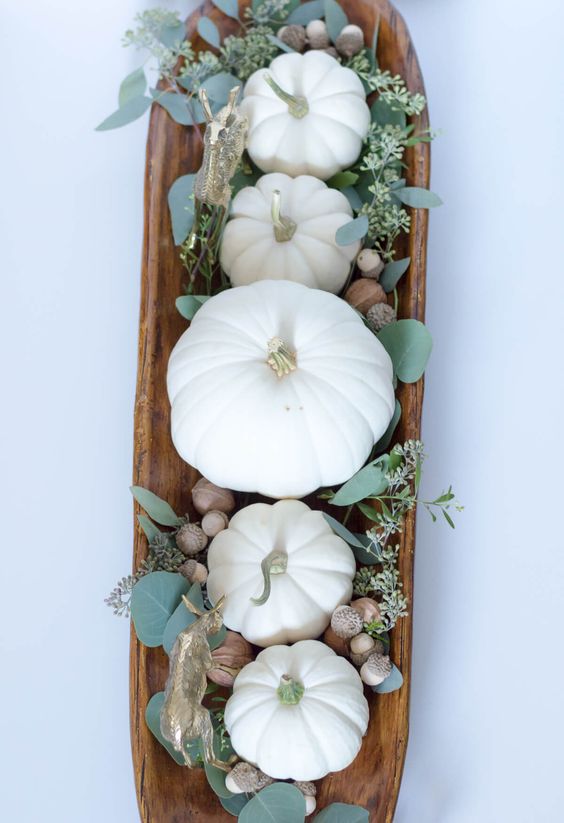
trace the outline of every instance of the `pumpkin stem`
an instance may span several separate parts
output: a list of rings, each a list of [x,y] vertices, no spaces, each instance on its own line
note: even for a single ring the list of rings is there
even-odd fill
[[[297,223],[287,216],[281,216],[281,195],[279,190],[274,190],[273,193],[271,209],[271,216],[273,224],[275,240],[279,242],[285,242],[291,240],[297,228]]]
[[[262,594],[257,598],[251,598],[251,602],[255,605],[260,606],[267,602],[271,592],[271,575],[286,573],[288,561],[287,553],[274,549],[265,557],[261,563],[261,570],[263,575],[264,585]]]
[[[287,104],[289,113],[295,118],[300,119],[309,113],[309,106],[305,97],[301,96],[296,96],[289,93],[282,89],[270,74],[266,73],[263,78],[268,85],[281,100]]]
[[[303,696],[305,691],[303,684],[297,680],[294,680],[289,674],[283,674],[280,679],[280,683],[277,689],[277,695],[280,701],[284,705],[295,705],[299,703]]]
[[[280,379],[297,368],[297,360],[296,353],[289,349],[285,341],[278,337],[274,337],[267,343],[267,349],[269,356],[266,362],[275,372]]]

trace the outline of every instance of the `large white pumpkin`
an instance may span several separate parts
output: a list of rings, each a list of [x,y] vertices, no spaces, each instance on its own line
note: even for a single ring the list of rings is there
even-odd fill
[[[179,454],[214,484],[235,490],[257,492],[272,497],[302,497],[322,486],[341,484],[363,466],[374,444],[386,430],[395,408],[391,361],[385,349],[347,302],[331,294],[284,280],[265,281],[227,290],[206,301],[174,348],[169,361],[167,382],[172,409],[172,437]]]
[[[294,179],[282,173],[273,173],[262,176],[255,186],[242,189],[233,200],[230,219],[223,233],[220,259],[221,265],[234,286],[245,285],[263,279],[285,279],[336,293],[342,289],[349,275],[351,263],[360,249],[360,241],[341,247],[334,241],[337,230],[352,219],[352,210],[346,197],[339,191],[328,187],[315,177],[303,175]]]
[[[226,703],[225,724],[233,746],[238,755],[275,779],[314,780],[347,767],[357,755],[368,724],[369,712],[360,677],[352,665],[318,640],[305,640],[290,646],[274,646],[262,651],[255,660],[244,667],[235,679],[233,694]]]
[[[334,608],[350,601],[352,594],[352,582],[356,569],[354,555],[344,540],[335,535],[320,511],[311,510],[305,503],[295,500],[283,500],[273,504],[257,503],[240,510],[231,520],[228,527],[215,537],[209,549],[207,591],[213,605],[224,595],[226,599],[222,610],[225,626],[242,634],[249,642],[265,646],[317,637],[328,627]]]
[[[304,54],[286,54],[276,57],[267,69],[261,69],[251,75],[246,84],[241,108],[249,120],[248,151],[252,159],[260,169],[267,172],[280,171],[291,175],[310,174],[325,180],[339,171],[351,166],[358,158],[370,124],[370,115],[362,82],[354,71],[343,66],[331,56],[318,50],[311,50]]]

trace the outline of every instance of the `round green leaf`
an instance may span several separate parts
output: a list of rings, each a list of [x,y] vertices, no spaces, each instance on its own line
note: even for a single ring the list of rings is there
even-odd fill
[[[348,20],[347,16],[342,8],[336,0],[324,0],[324,14],[328,32],[332,42],[334,43],[344,27],[348,24]]]
[[[222,106],[226,104],[229,98],[229,94],[233,88],[242,86],[241,81],[233,75],[227,72],[220,72],[209,77],[203,82],[201,87],[205,89],[209,98]]]
[[[379,281],[382,286],[387,293],[393,291],[402,275],[406,272],[412,259],[408,257],[388,263],[384,268]]]
[[[176,245],[182,244],[188,235],[192,227],[194,216],[194,200],[192,196],[196,174],[188,174],[177,178],[170,188],[168,195],[168,202],[171,218],[174,241]],[[179,308],[180,314],[184,313]]]
[[[422,376],[428,361],[432,348],[432,338],[424,324],[414,319],[403,319],[385,326],[377,335],[379,340],[383,344],[391,358],[397,378],[405,383],[414,383]]]
[[[180,314],[188,320],[192,320],[196,313],[207,299],[210,297],[206,295],[184,295],[177,298],[175,302],[176,307]]]
[[[368,219],[366,215],[362,215],[341,226],[337,231],[335,237],[337,244],[341,246],[346,246],[356,242],[361,239],[367,234],[369,225]]]
[[[245,805],[249,802],[249,798],[247,794],[236,794],[229,798],[219,798],[222,806],[228,813],[236,817],[238,817]]]
[[[215,48],[219,48],[220,44],[220,36],[218,28],[210,18],[204,16],[198,20],[197,27],[198,34],[206,41]]]
[[[332,505],[341,506],[348,506],[371,496],[382,494],[388,488],[388,481],[385,475],[385,467],[376,463],[371,463],[363,468],[341,487],[330,501]]]
[[[315,818],[315,823],[368,823],[369,819],[369,814],[367,810],[358,806],[340,803],[333,803],[321,811]]]
[[[416,187],[404,187],[394,191],[394,195],[405,205],[415,208],[432,208],[442,205],[442,200],[435,194],[427,189]]]
[[[345,171],[339,172],[334,175],[327,182],[327,186],[341,190],[351,187],[360,179],[358,174],[349,170]]]
[[[372,687],[374,692],[381,694],[389,693],[398,690],[403,684],[403,677],[399,669],[393,664],[392,671],[388,677],[379,685]]]
[[[302,823],[305,819],[305,802],[303,794],[295,787],[287,783],[275,783],[263,789],[250,800],[244,807],[239,816],[240,823]]]
[[[225,785],[226,772],[211,764],[205,762],[204,767],[207,779],[210,786],[216,795],[221,798],[226,799],[233,797],[233,794]]]
[[[134,586],[131,597],[131,614],[138,639],[145,645],[149,647],[156,647],[162,645],[165,629],[171,616],[177,607],[182,595],[188,593],[190,584],[182,575],[163,571],[156,571],[143,576]]]
[[[181,766],[185,766],[185,762],[182,754],[176,751],[173,747],[162,735],[160,727],[160,716],[164,700],[164,692],[157,692],[150,700],[146,708],[145,717],[148,728],[159,742],[168,752],[173,759]],[[188,753],[193,760],[201,756],[201,748],[199,739],[193,741],[189,741],[186,748]]]
[[[311,0],[300,5],[291,13],[287,19],[287,24],[306,25],[313,20],[314,20],[324,17],[324,4],[323,0]]]
[[[130,489],[135,499],[150,517],[159,524],[169,526],[178,526],[179,519],[169,504],[152,492],[140,486],[132,486]]]
[[[182,600],[181,600],[168,620],[163,633],[162,645],[166,653],[170,655],[178,634],[196,621],[196,615],[189,611]],[[190,600],[190,594],[186,595]]]
[[[212,0],[213,4],[223,12],[227,16],[237,20],[239,19],[238,4],[237,0]]]

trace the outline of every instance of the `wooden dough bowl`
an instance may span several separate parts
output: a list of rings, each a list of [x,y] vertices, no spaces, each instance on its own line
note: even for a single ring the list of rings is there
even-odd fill
[[[178,176],[198,170],[201,158],[201,141],[189,130],[175,123],[160,106],[152,107],[147,148],[145,188],[145,211],[134,445],[133,483],[146,487],[170,502],[178,513],[191,512],[190,490],[200,475],[179,458],[171,442],[166,377],[168,356],[187,324],[175,308],[175,298],[181,294],[186,275],[173,242],[167,200],[168,189]],[[130,693],[132,750],[140,816],[144,823],[226,822],[232,819],[208,786],[202,769],[191,770],[177,765],[151,734],[145,723],[144,711],[151,696],[164,688],[169,660],[162,649],[149,649],[140,644],[132,632],[130,663]],[[391,655],[405,678],[401,690],[384,695],[367,694],[370,702],[370,725],[359,754],[349,768],[318,782],[318,810],[335,801],[368,807],[372,823],[390,823],[393,819],[407,746],[412,625],[408,616],[393,629]],[[404,77],[411,92],[425,92],[417,58],[404,21],[387,0],[340,0],[350,20],[364,28],[366,43],[371,43],[375,25],[379,24],[378,65]],[[411,256],[411,267],[399,283],[400,317],[424,318],[427,211],[413,211],[410,235],[403,238],[397,257]],[[395,439],[419,438],[423,388],[421,381],[413,386],[400,384],[399,397],[404,412]],[[429,176],[429,145],[423,142],[407,151],[407,185],[427,187]],[[401,574],[407,596],[412,603],[415,517],[409,516],[401,540]],[[198,18],[204,14],[212,18],[224,35],[233,32],[237,26],[208,1],[187,20],[187,35],[196,46],[207,47],[195,34]],[[135,524],[134,568],[146,555],[147,545],[141,529]],[[428,128],[426,113],[416,123],[418,129]],[[367,527],[360,519],[352,525],[358,530]],[[320,506],[314,495],[309,504]]]

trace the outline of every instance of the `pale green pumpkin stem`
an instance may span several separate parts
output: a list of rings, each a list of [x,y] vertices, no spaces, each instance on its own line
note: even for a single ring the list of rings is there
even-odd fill
[[[280,379],[297,368],[297,360],[296,353],[292,351],[282,339],[277,336],[268,341],[267,348],[268,354],[267,363],[275,372]]]
[[[287,554],[281,550],[274,549],[265,557],[261,563],[261,570],[263,575],[264,587],[262,594],[257,598],[251,598],[251,602],[255,605],[260,606],[267,602],[271,592],[271,575],[285,573],[287,569],[288,559]]]
[[[295,680],[290,676],[285,674],[280,677],[280,683],[277,689],[277,695],[280,701],[284,705],[295,705],[299,703],[303,696],[305,691],[303,684],[297,680]]]
[[[301,96],[296,96],[289,93],[282,89],[269,73],[264,74],[264,80],[279,98],[287,104],[289,113],[295,118],[300,119],[309,113],[309,106],[305,97]]]
[[[297,228],[297,223],[287,216],[281,216],[281,195],[279,190],[273,190],[271,209],[271,217],[273,225],[275,239],[279,242],[285,242],[291,240],[295,233]]]

